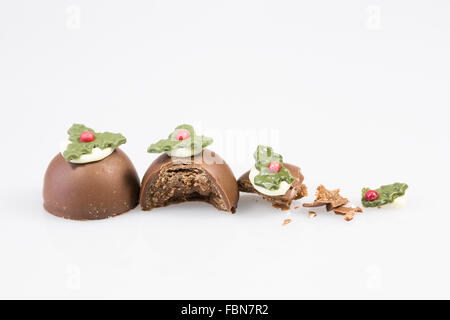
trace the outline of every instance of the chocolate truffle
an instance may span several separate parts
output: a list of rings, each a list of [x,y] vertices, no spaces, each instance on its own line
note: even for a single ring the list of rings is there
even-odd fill
[[[140,197],[140,205],[143,210],[150,210],[154,208],[187,201],[203,201],[209,203],[218,209],[234,213],[237,207],[237,203],[239,198],[239,194],[236,180],[229,166],[215,153],[206,149],[200,154],[195,156],[178,158],[169,156],[165,154],[160,155],[150,166],[144,176],[142,183]],[[210,159],[204,155],[210,153],[218,163],[208,163]]]
[[[265,199],[271,202],[274,207],[288,210],[293,200],[297,200],[307,195],[307,187],[302,183],[304,179],[299,167],[283,162],[281,155],[273,152],[272,148],[265,146],[258,146],[255,156],[256,163],[254,168],[243,174],[238,180],[239,191],[249,193],[259,194]]]
[[[119,134],[102,133],[96,133],[92,130],[81,125],[74,125],[69,131],[70,141],[64,144],[62,152],[56,155],[49,165],[45,175],[43,188],[44,208],[53,215],[74,220],[88,220],[108,218],[128,211],[136,207],[138,203],[140,184],[138,175],[132,163],[123,151],[116,147],[120,144],[125,143],[126,139]]]
[[[234,213],[236,211],[239,194],[236,178],[230,168],[220,156],[204,147],[212,143],[212,139],[204,136],[197,136],[192,126],[188,125],[180,125],[170,134],[168,139],[162,140],[150,146],[147,152],[156,153],[164,152],[149,167],[142,181],[140,197],[140,204],[143,211],[187,201],[203,201],[211,204],[217,209]]]

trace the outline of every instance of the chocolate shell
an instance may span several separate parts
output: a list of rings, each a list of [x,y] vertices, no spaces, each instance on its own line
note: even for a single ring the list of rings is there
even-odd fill
[[[254,187],[249,178],[250,171],[248,171],[241,176],[238,180],[239,191],[249,193],[253,193],[261,195],[265,199],[271,202],[274,207],[279,208],[286,210],[290,209],[290,206],[293,200],[297,200],[303,197],[307,196],[307,189],[306,185],[302,184],[304,178],[301,172],[299,167],[290,164],[284,163],[283,165],[287,168],[295,179],[290,188],[284,195],[278,196],[271,196],[265,195],[257,191]]]
[[[184,158],[171,157],[164,153],[154,160],[146,172],[142,181],[140,197],[140,205],[143,210],[150,210],[154,208],[187,201],[203,201],[209,203],[218,209],[234,213],[237,207],[237,203],[239,198],[239,193],[236,179],[231,170],[221,157],[214,152],[204,149],[202,153],[195,156]]]
[[[83,164],[68,163],[61,154],[56,155],[49,165],[44,178],[44,208],[53,215],[74,220],[91,220],[108,218],[128,211],[136,207],[138,202],[140,183],[135,167],[124,152],[117,148],[112,154],[100,161]]]

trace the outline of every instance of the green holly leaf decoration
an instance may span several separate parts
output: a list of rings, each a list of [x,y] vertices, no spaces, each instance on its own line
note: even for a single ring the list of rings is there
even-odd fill
[[[70,144],[67,147],[63,154],[64,158],[68,161],[78,159],[82,155],[91,153],[93,149],[97,147],[101,149],[110,148],[114,149],[123,144],[126,143],[126,138],[122,134],[118,133],[105,132],[101,133],[96,132],[92,129],[85,126],[81,124],[73,124],[71,128],[68,131]],[[88,131],[94,134],[95,138],[92,142],[80,142],[80,136],[84,131]]]
[[[256,159],[255,167],[259,172],[259,174],[255,176],[254,181],[255,185],[262,187],[269,190],[275,190],[279,189],[281,182],[285,181],[290,185],[295,179],[287,168],[284,167],[283,163],[283,159],[281,155],[274,152],[271,147],[259,145],[254,155],[255,161]],[[280,163],[281,167],[280,171],[276,173],[271,172],[269,169],[269,165],[272,161],[276,161]]]
[[[378,199],[371,201],[366,201],[365,196],[366,192],[373,189],[367,188],[362,188],[362,197],[361,202],[364,207],[377,207],[382,206],[395,201],[395,199],[404,195],[408,185],[404,183],[392,183],[394,184],[386,185],[382,186],[375,190],[378,194]]]
[[[152,153],[160,153],[164,152],[171,153],[175,152],[178,149],[191,149],[191,155],[197,154],[202,150],[209,145],[213,143],[213,139],[209,137],[196,135],[194,128],[188,124],[183,124],[176,127],[174,131],[169,135],[168,139],[163,139],[151,145],[147,150],[147,152]],[[187,139],[181,141],[176,139],[176,134],[181,128],[188,131],[191,136]]]

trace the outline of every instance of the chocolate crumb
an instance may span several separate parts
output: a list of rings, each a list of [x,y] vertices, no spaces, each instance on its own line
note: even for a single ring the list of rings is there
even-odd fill
[[[308,211],[309,218],[312,218],[317,216],[317,213],[314,211]]]
[[[284,226],[292,222],[292,220],[290,219],[285,219],[283,222],[282,226]]]
[[[299,207],[300,206],[295,206],[294,209],[298,209]]]
[[[303,206],[306,207],[317,207],[326,205],[327,211],[330,211],[334,209],[344,205],[350,201],[346,198],[344,198],[339,194],[340,190],[339,189],[333,190],[328,190],[321,184],[317,189],[316,194],[316,198],[313,203],[304,203]]]
[[[345,207],[345,205],[349,203],[348,199],[343,197],[339,194],[340,190],[339,189],[333,190],[328,190],[321,184],[317,189],[316,194],[316,198],[313,203],[304,203],[303,206],[306,207],[313,207],[326,206],[327,211],[334,211],[334,213],[340,215],[344,215],[344,220],[348,221],[352,220],[356,212],[363,212],[361,208],[357,207],[356,208],[350,207]]]
[[[363,210],[359,207],[354,208],[352,207],[347,207],[341,206],[343,207],[336,208],[332,210],[337,214],[342,215],[344,215],[344,220],[349,221],[351,221],[353,218],[356,212],[363,212]]]

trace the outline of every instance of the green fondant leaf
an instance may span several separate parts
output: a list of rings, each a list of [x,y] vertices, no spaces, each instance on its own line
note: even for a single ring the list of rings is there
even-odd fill
[[[95,132],[93,129],[89,128],[82,124],[73,124],[71,128],[69,129],[67,133],[69,134],[69,140],[73,142],[79,142],[80,135],[85,131],[87,131],[91,132],[95,134]]]
[[[193,127],[187,124],[183,124],[175,128],[175,130],[169,135],[168,139],[163,139],[151,145],[146,151],[150,153],[173,152],[179,149],[191,149],[191,155],[196,154],[207,146],[213,143],[213,139],[209,137],[203,136],[197,136]],[[176,135],[179,129],[185,129],[190,133],[190,137],[188,139],[180,141],[176,139]]]
[[[287,168],[284,167],[283,163],[283,159],[281,155],[274,152],[271,147],[259,145],[254,155],[255,161],[256,159],[255,168],[260,172],[256,177],[255,175],[254,181],[255,185],[262,187],[269,190],[275,190],[279,189],[281,182],[285,181],[290,185],[295,179]],[[272,173],[268,167],[271,161],[276,161],[280,163],[282,169],[277,173]]]
[[[369,188],[362,188],[362,197],[361,201],[364,207],[376,207],[391,203],[395,201],[395,199],[404,195],[408,185],[404,183],[393,183],[395,184],[386,185],[382,186],[375,190],[378,194],[379,198],[373,201],[368,201],[364,198],[367,191],[372,190]]]
[[[120,145],[126,143],[126,138],[122,134],[118,133],[105,132],[101,133],[97,133],[92,129],[85,126],[81,124],[74,124],[68,131],[70,144],[67,147],[63,154],[64,158],[68,161],[72,160],[77,159],[82,155],[91,153],[93,149],[97,147],[101,149],[110,148],[116,149]],[[81,133],[85,131],[89,131],[93,133],[95,137],[95,140],[91,142],[81,142],[80,137]]]
[[[178,143],[178,141],[174,140],[165,139],[158,141],[159,142],[153,144],[148,148],[147,152],[152,153],[160,153],[168,151],[171,151]]]
[[[274,152],[272,148],[271,147],[259,145],[256,150],[254,154],[254,157],[256,161],[255,167],[259,170],[261,170],[261,167],[268,167],[269,163],[273,161],[278,161],[282,166],[283,162],[283,159],[281,155]]]

